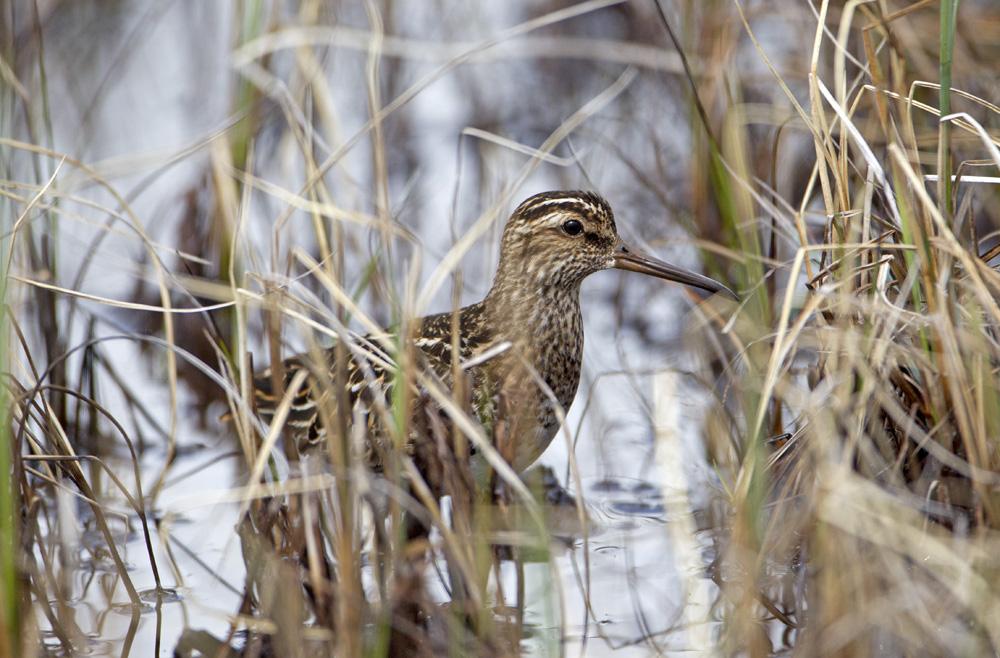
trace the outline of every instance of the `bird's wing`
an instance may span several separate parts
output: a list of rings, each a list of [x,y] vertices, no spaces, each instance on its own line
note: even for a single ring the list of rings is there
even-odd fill
[[[318,405],[333,398],[331,391],[338,377],[336,347],[321,349],[318,353],[309,352],[296,355],[284,360],[283,364],[282,391],[274,391],[273,368],[269,367],[257,375],[254,380],[254,395],[257,411],[267,423],[273,418],[282,397],[297,373],[303,370],[307,372],[303,383],[293,396],[287,422],[289,426],[308,433],[311,439],[316,436],[319,429],[318,416]],[[343,375],[349,404],[353,406],[360,396],[368,397],[377,391],[382,394],[387,393],[389,375],[393,367],[391,361],[375,343],[363,337],[342,354],[346,355]]]

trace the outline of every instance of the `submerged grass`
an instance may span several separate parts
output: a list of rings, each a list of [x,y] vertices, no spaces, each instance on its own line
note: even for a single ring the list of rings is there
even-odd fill
[[[1000,119],[996,96],[999,14],[988,2],[670,2],[642,5],[598,0],[549,11],[480,39],[423,53],[389,4],[354,16],[366,29],[345,29],[318,3],[250,3],[240,9],[233,58],[239,75],[225,128],[167,160],[131,191],[55,143],[43,52],[49,21],[66,8],[3,27],[0,206],[4,211],[2,369],[6,373],[0,444],[0,657],[84,653],[93,643],[73,604],[94,593],[77,581],[86,569],[110,574],[99,586],[109,608],[125,603],[129,624],[117,653],[129,655],[144,611],[156,613],[158,655],[162,608],[182,585],[170,516],[158,508],[163,489],[192,475],[176,473],[185,392],[195,390],[203,416],[209,400],[227,402],[240,479],[235,537],[245,576],[226,632],[215,637],[188,623],[175,655],[340,656],[518,655],[528,645],[541,654],[566,655],[565,593],[553,556],[552,510],[505,464],[463,385],[459,363],[454,391],[421,370],[403,339],[442,288],[464,293],[460,261],[486,235],[537,168],[594,162],[572,142],[597,137],[631,174],[623,189],[657,199],[657,211],[678,212],[713,274],[742,292],[737,306],[711,301],[695,308],[693,373],[716,397],[703,413],[712,500],[698,515],[711,559],[689,581],[694,594],[671,619],[637,611],[650,653],[677,646],[728,655],[991,655],[1000,651]],[[396,120],[436,82],[500,57],[494,47],[524,38],[552,58],[581,55],[590,67],[609,39],[574,36],[574,20],[623,25],[601,75],[556,67],[559,75],[534,81],[533,91],[554,100],[543,138],[519,139],[486,101],[470,107],[497,123],[463,130],[469,138],[532,158],[517,169],[481,153],[482,211],[419,288],[420,256],[425,247],[402,219],[411,174],[395,157],[422,129]],[[368,410],[398,448],[417,432],[428,439],[426,452],[393,451],[379,475],[358,457],[367,424],[349,416],[339,368],[315,384],[328,393],[318,412],[330,431],[317,453],[301,455],[284,424],[301,377],[284,386],[285,394],[270,427],[255,415],[250,381],[263,364],[335,343],[339,363],[349,354],[396,364],[394,399],[375,399]],[[136,259],[123,269],[136,290],[128,300],[119,293],[90,294],[81,285],[100,263],[86,257],[77,273],[55,265],[64,224],[94,221],[99,241],[128,232]],[[152,238],[135,199],[181,160],[203,157],[183,205],[182,235]],[[667,92],[690,102],[682,150],[654,138],[652,165],[633,144],[640,122],[600,123],[596,116],[621,103],[645,117]],[[345,90],[324,75],[340,38],[364,55],[355,64],[361,114],[343,116]],[[585,561],[580,586],[590,637],[577,645],[581,654],[604,636],[589,600],[590,564]],[[479,495],[465,457],[474,446],[496,472],[489,495]],[[681,396],[671,378],[658,378],[657,416],[672,424]],[[692,522],[671,526],[685,569],[698,568]],[[112,345],[142,346],[158,373],[152,385]],[[130,532],[142,537],[143,566],[131,567],[122,552]],[[679,456],[673,429],[657,430],[659,455]],[[533,629],[525,614],[530,603],[558,630]],[[544,601],[527,601],[529,570],[543,585]],[[582,503],[574,510],[588,561],[588,531]],[[96,529],[99,545],[81,549],[80,529]],[[678,646],[654,638],[653,627],[681,636]],[[353,147],[369,147],[361,167],[348,159]],[[417,77],[404,63],[432,61]]]

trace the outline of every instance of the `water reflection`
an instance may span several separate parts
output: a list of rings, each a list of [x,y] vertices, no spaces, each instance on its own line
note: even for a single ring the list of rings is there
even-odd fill
[[[166,157],[109,164],[115,183],[133,191],[129,207],[165,245],[164,254],[187,254],[167,267],[173,272],[212,280],[218,255],[206,235],[217,209],[211,181],[230,166],[197,149],[174,161],[172,155],[230,123],[232,108],[223,90],[232,85],[230,23],[235,20],[221,4],[140,2],[125,6],[78,3],[71,14],[56,13],[49,25],[54,93],[56,145],[88,162],[144,152],[170,152]],[[236,530],[237,504],[222,501],[225,490],[246,484],[232,451],[231,432],[214,426],[210,396],[221,397],[217,387],[202,388],[182,372],[178,449],[150,518],[157,520],[152,550],[166,589],[156,590],[138,518],[113,494],[101,503],[121,513],[111,517],[111,541],[121,549],[127,575],[136,580],[140,604],[132,604],[102,533],[83,504],[66,518],[84,526],[77,540],[63,542],[56,527],[45,527],[47,545],[64,553],[65,573],[58,573],[59,597],[37,616],[69,631],[66,638],[47,631],[45,644],[92,655],[142,655],[175,644],[184,628],[194,631],[184,639],[227,638],[231,616],[241,609],[245,564]],[[585,534],[564,488],[546,488],[553,534],[563,539],[551,548],[554,562],[527,565],[529,646],[560,645],[563,633],[594,651],[642,644],[644,637],[665,634],[680,598],[670,538],[663,530],[672,515],[656,481],[644,401],[647,386],[633,379],[601,392],[579,433],[582,395],[570,415],[590,521]],[[623,71],[623,62],[587,53],[585,59],[548,57],[543,62],[488,53],[473,69],[460,69],[420,92],[406,109],[384,118],[390,141],[387,214],[417,235],[429,270],[514,169],[523,163],[523,154],[489,151],[496,144],[459,137],[472,124],[527,144],[535,144]],[[660,108],[662,90],[645,79],[620,99],[623,106],[573,143],[556,161],[574,166],[541,171],[526,187],[595,185],[628,202],[620,211],[659,222],[663,209],[652,193],[636,187],[630,170],[607,166],[621,149],[630,153],[630,166],[656,165],[677,139],[669,123],[633,130],[643,94],[653,93]],[[646,295],[642,283],[623,293],[607,278],[587,283],[587,364],[596,372],[629,370],[623,352],[653,364],[663,361],[614,319],[626,304],[643,308],[656,318],[651,337],[660,341],[674,329],[675,300],[670,294]],[[129,389],[144,392],[135,420],[146,488],[163,467],[171,403],[159,358],[119,344],[101,355],[127,375]],[[100,257],[88,287],[110,297],[147,301],[145,253],[115,236],[92,250],[92,234],[60,234],[67,272]],[[262,96],[257,177],[276,185],[298,188],[301,162],[290,164],[286,148],[302,117],[286,98]],[[499,4],[478,12],[456,3],[450,20],[420,12],[394,28],[420,36],[444,34],[463,39],[490,37],[526,18],[522,9]],[[369,90],[353,76],[365,69],[367,53],[345,52],[334,44],[328,48],[329,81],[349,133],[367,118]],[[615,10],[577,15],[575,24],[551,26],[556,34],[599,36],[603,44],[640,38],[647,28],[639,14]],[[245,210],[246,252],[270,253],[274,218],[284,212],[283,204],[254,192]],[[390,41],[392,56],[384,61],[384,99],[395,98],[426,73],[425,62]],[[496,257],[496,244],[485,238],[464,262],[463,293],[476,297]],[[178,318],[178,343],[215,361],[202,316]],[[371,236],[347,224],[342,235],[348,271],[365,270]],[[99,324],[152,335],[160,325],[141,314],[123,312]],[[91,52],[126,53],[119,63],[142,62],[142,66],[105,69],[83,63],[100,57],[77,57],[80,42]],[[367,195],[368,168],[346,161],[344,196]],[[321,158],[340,147],[340,128],[315,125],[315,148]],[[566,485],[567,448],[557,444],[546,458]],[[378,297],[363,300],[378,322],[390,320],[393,305]],[[121,40],[92,38],[100,29],[135,23]],[[358,8],[344,3],[338,22],[368,24]],[[90,93],[83,120],[73,114],[76,86]],[[657,72],[664,66],[662,47],[642,45]],[[297,215],[277,241],[287,245],[300,234]],[[130,473],[131,463],[102,453],[115,473]],[[88,447],[107,450],[94,436],[85,435]],[[442,309],[451,301],[446,290],[434,302]],[[108,213],[96,212],[85,219],[99,225]],[[369,213],[371,204],[363,199],[350,207]],[[284,133],[282,109],[296,128]],[[563,596],[565,611],[553,604],[553,591]],[[165,208],[182,209],[180,216],[161,217]],[[573,163],[578,145],[591,154]],[[558,7],[544,2],[533,14]],[[276,53],[279,70],[289,53]],[[629,222],[638,234],[646,227]]]

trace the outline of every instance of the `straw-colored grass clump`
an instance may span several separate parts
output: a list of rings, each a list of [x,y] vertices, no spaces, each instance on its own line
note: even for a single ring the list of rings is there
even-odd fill
[[[175,645],[178,655],[326,656],[515,655],[525,649],[569,654],[615,644],[593,613],[584,489],[575,461],[566,485],[576,493],[578,581],[568,588],[559,575],[549,507],[501,461],[467,396],[435,385],[399,340],[378,341],[378,357],[394,362],[404,395],[372,405],[398,444],[414,430],[432,437],[435,486],[423,481],[428,467],[401,449],[377,474],[355,458],[364,428],[339,414],[334,372],[321,454],[301,459],[279,412],[268,426],[253,412],[253,372],[296,351],[368,349],[357,334],[387,335],[443,303],[463,302],[495,250],[496,227],[524,189],[538,182],[600,187],[621,213],[678,219],[709,273],[740,292],[740,304],[699,303],[687,318],[686,359],[666,352],[711,399],[699,419],[709,479],[692,542],[695,568],[678,580],[712,596],[704,608],[680,591],[660,620],[636,611],[650,654],[680,647],[735,655],[994,655],[1000,648],[1000,156],[998,73],[1000,14],[990,2],[626,2],[543,3],[501,28],[464,31],[468,16],[401,24],[395,3],[329,9],[310,1],[239,4],[228,62],[225,119],[172,153],[103,159],[65,141],[65,132],[90,133],[91,111],[67,119],[61,81],[88,78],[67,59],[46,59],[47,46],[75,42],[66,2],[0,17],[0,210],[2,214],[4,419],[0,432],[0,658],[86,651],[141,655]],[[225,488],[240,576],[234,583],[179,538],[177,511],[161,504],[180,482],[196,491]],[[434,171],[434,189],[456,185],[449,227],[421,218],[424,153],[441,125],[427,119],[426,94],[464,109],[448,134],[459,142],[457,171]],[[183,575],[192,563],[238,603],[218,612],[224,632],[203,632],[194,614],[162,633],[164,610],[188,597]],[[491,491],[477,490],[464,458],[470,445],[494,460]],[[210,460],[188,462],[193,433],[218,439]],[[583,598],[585,640],[562,612],[573,595]],[[197,172],[181,191],[160,179],[181,163]],[[127,76],[114,68],[95,89],[94,107]],[[232,464],[236,482],[198,481],[218,463]],[[173,231],[158,230],[160,206],[179,211]],[[635,301],[622,292],[595,312],[608,315]],[[156,618],[153,648],[142,644],[143,620]],[[123,635],[105,620],[108,610],[128,621]],[[414,408],[426,408],[427,426],[409,427]],[[637,230],[654,237],[676,228],[652,224]],[[91,619],[76,611],[97,601],[105,607]],[[657,337],[640,318],[633,334]]]

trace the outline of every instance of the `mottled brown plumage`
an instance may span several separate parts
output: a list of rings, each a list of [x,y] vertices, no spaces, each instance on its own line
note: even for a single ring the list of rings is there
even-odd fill
[[[581,370],[584,336],[579,296],[580,284],[591,273],[612,268],[636,271],[692,285],[711,292],[733,293],[719,283],[641,255],[625,246],[618,235],[610,205],[595,193],[573,191],[540,193],[524,201],[511,216],[502,236],[500,260],[491,290],[483,300],[457,311],[458,338],[453,340],[454,313],[435,314],[418,320],[411,343],[420,366],[435,375],[448,388],[453,387],[456,363],[469,393],[469,405],[492,437],[501,455],[519,472],[528,466],[544,451],[559,428],[557,408],[568,409],[576,393]],[[371,408],[393,397],[390,360],[370,336],[351,348],[342,374],[352,411],[349,424],[366,422],[365,460],[379,469],[390,446],[380,415]],[[331,407],[335,349],[324,351],[324,363],[317,364],[308,353],[284,361],[284,382],[287,387],[298,370],[310,369],[304,388],[295,397],[288,423],[304,438],[315,443],[325,435],[322,409]],[[273,392],[270,369],[255,380],[257,408],[269,420],[280,397]],[[427,424],[423,418],[413,424],[408,447],[426,439]],[[457,360],[452,353],[453,343],[458,345]]]

